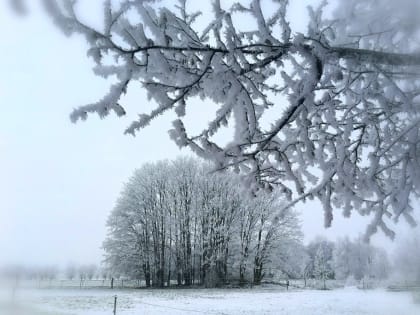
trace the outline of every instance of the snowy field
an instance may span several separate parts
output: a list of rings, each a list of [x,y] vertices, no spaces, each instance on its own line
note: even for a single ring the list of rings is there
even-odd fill
[[[0,306],[0,315],[96,315],[113,314],[113,305],[114,295],[117,295],[117,314],[125,315],[162,314],[239,314],[243,315],[250,314],[336,315],[356,314],[387,315],[413,315],[420,314],[420,305],[413,304],[413,295],[405,292],[393,293],[382,290],[360,290],[356,288],[335,289],[330,291],[310,290],[295,290],[287,291],[277,288],[239,289],[175,289],[153,290],[93,290],[87,289],[71,290],[67,289],[55,290],[31,290],[16,292],[13,305],[10,301],[11,293],[3,291]]]

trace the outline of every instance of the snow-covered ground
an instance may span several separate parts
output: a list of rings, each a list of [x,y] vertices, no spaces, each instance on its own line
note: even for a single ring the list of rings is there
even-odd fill
[[[10,302],[11,295],[4,291],[0,303],[0,315],[98,315],[113,314],[113,306],[114,296],[117,295],[117,314],[125,315],[162,314],[238,314],[242,315],[253,314],[333,315],[338,314],[342,315],[353,314],[361,315],[365,314],[374,315],[413,315],[420,314],[420,305],[412,304],[413,298],[412,294],[404,292],[399,293],[387,292],[383,290],[359,290],[355,288],[349,288],[326,291],[314,290],[296,290],[286,291],[280,288],[271,287],[252,289],[175,289],[153,290],[92,290],[88,289],[70,290],[66,289],[58,290],[31,290],[16,292],[13,306]],[[25,305],[21,302],[26,299]]]

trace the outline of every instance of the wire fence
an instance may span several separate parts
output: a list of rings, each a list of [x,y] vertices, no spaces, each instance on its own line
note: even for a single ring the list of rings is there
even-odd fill
[[[75,279],[71,280],[65,279],[62,280],[58,279],[50,279],[52,280],[44,279],[35,279],[31,280],[20,280],[13,285],[20,288],[56,289],[57,288],[69,289],[84,288],[88,289],[101,288],[126,289],[131,289],[146,288],[146,284],[145,280],[139,279],[129,280],[131,279]],[[318,288],[323,285],[322,281],[315,279],[282,279],[274,281],[266,281],[261,284],[266,285],[270,285],[293,289]],[[335,280],[326,280],[326,286],[331,289],[345,286],[346,285],[345,281]],[[242,287],[238,283],[225,286],[228,288]],[[173,284],[171,281],[171,287],[176,287],[178,282],[174,281]],[[253,287],[252,282],[244,287]]]
[[[106,288],[125,289],[129,288],[133,289],[137,288],[146,287],[146,284],[144,280],[112,279],[91,279],[93,280],[85,279],[61,280],[53,279],[55,280],[41,280],[36,279],[32,280],[20,280],[17,285],[18,287],[25,288],[51,289],[60,288],[73,288]]]

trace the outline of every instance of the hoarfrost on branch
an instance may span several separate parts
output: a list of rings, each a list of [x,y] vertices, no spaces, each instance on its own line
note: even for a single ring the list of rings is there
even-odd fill
[[[309,8],[309,21],[306,33],[297,33],[290,27],[287,0],[256,0],[234,3],[212,0],[212,13],[207,12],[206,26],[199,23],[201,12],[189,12],[187,0],[180,0],[174,6],[150,0],[103,1],[103,29],[90,26],[79,18],[77,13],[78,1],[43,0],[58,26],[67,34],[79,33],[84,35],[90,46],[88,54],[95,62],[94,72],[100,76],[118,78],[106,95],[95,103],[80,107],[71,114],[72,121],[86,118],[89,113],[97,113],[102,118],[113,112],[120,116],[126,112],[120,100],[131,81],[140,81],[150,96],[158,105],[152,112],[142,114],[127,128],[126,133],[134,135],[158,116],[173,110],[177,116],[169,136],[181,147],[188,147],[198,155],[215,162],[218,169],[231,168],[243,173],[253,189],[280,187],[293,205],[299,201],[316,198],[321,201],[325,210],[325,225],[329,226],[333,218],[333,209],[341,208],[346,217],[355,209],[363,215],[372,215],[373,219],[367,230],[367,238],[379,228],[393,238],[393,233],[386,219],[398,220],[402,216],[413,224],[411,199],[420,192],[419,137],[420,74],[419,29],[416,14],[420,6],[413,1],[399,1],[397,8],[393,0],[375,1],[350,0],[340,2],[330,18],[324,17],[325,3],[317,8]],[[184,123],[186,110],[196,97],[219,106],[216,115],[199,134],[190,134]],[[218,143],[213,136],[226,126],[234,128],[234,138],[226,144]]]

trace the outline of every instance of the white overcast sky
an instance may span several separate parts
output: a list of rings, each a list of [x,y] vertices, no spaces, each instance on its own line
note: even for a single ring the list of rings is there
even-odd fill
[[[12,14],[4,0],[0,5],[0,162],[0,263],[45,264],[65,264],[70,261],[81,263],[99,263],[102,258],[101,244],[106,234],[105,223],[124,181],[131,175],[132,171],[143,163],[168,158],[174,158],[181,154],[189,154],[187,150],[181,151],[169,139],[167,131],[171,126],[171,116],[161,117],[135,138],[122,135],[131,118],[118,119],[112,116],[104,120],[91,116],[85,123],[71,124],[68,117],[72,108],[97,100],[107,91],[108,83],[91,72],[92,63],[86,56],[86,44],[81,37],[65,38],[38,6],[34,6],[30,15],[23,18]],[[366,220],[358,218],[345,219],[337,212],[333,227],[327,230],[323,229],[323,212],[317,204],[301,204],[296,207],[301,211],[306,242],[319,234],[333,239],[346,235],[355,237],[364,231]],[[132,119],[142,109],[149,110],[150,106],[142,90],[133,88],[122,103],[127,105]],[[305,5],[311,1],[296,1],[292,1],[290,17],[293,26],[304,32]],[[384,236],[374,236],[373,242],[389,247],[394,246]],[[94,9],[96,1],[91,1],[92,8],[83,13],[94,18],[97,13]],[[193,121],[205,118],[201,106],[193,116]],[[408,226],[404,225],[398,228],[403,231]]]

